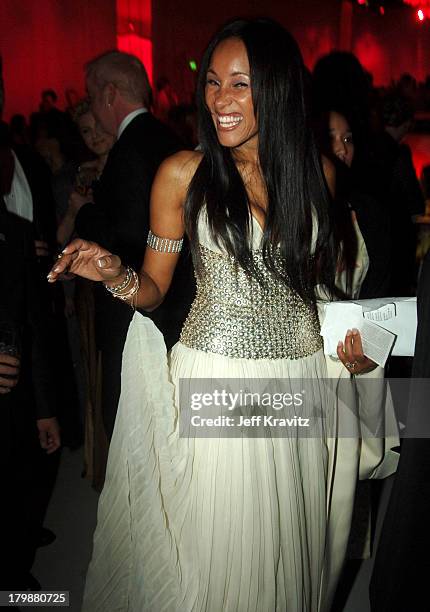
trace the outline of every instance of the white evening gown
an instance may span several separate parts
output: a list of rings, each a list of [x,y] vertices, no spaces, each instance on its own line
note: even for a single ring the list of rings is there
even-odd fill
[[[199,378],[310,379],[314,402],[329,420],[335,417],[336,403],[329,400],[324,383],[327,373],[316,314],[272,279],[265,295],[213,242],[203,215],[198,230],[204,266],[197,295],[180,340],[167,358],[162,336],[150,320],[136,313],[130,326],[123,357],[121,398],[109,454],[105,486],[100,498],[93,556],[88,572],[83,607],[84,612],[314,612],[326,610],[327,593],[337,581],[338,563],[329,562],[330,577],[325,569],[329,536],[343,549],[349,534],[349,524],[337,530],[333,496],[334,444],[324,434],[308,440],[298,436],[255,438],[181,438],[178,434],[178,381]],[[253,246],[257,256],[261,238],[261,228],[253,218]],[[349,455],[354,465],[350,471],[355,485],[359,454],[356,447]]]

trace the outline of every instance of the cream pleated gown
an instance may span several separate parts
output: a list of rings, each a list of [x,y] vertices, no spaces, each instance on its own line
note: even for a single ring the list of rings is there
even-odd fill
[[[178,383],[198,378],[231,379],[307,379],[314,407],[330,424],[335,406],[324,385],[327,374],[316,312],[265,271],[260,252],[261,228],[252,218],[254,259],[267,280],[264,289],[248,278],[212,240],[204,214],[200,217],[199,236],[203,268],[198,280],[197,296],[178,343],[167,357],[162,336],[150,320],[136,313],[129,330],[123,358],[121,398],[109,455],[105,486],[100,499],[92,560],[88,571],[83,608],[86,612],[314,612],[324,609],[328,581],[335,585],[336,577],[326,575],[327,533],[344,547],[350,525],[343,525],[341,535],[335,527],[330,528],[333,462],[330,456],[330,446],[323,426],[320,436],[308,440],[295,434],[288,437],[188,438],[179,436]],[[359,453],[353,451],[351,462],[354,482]]]

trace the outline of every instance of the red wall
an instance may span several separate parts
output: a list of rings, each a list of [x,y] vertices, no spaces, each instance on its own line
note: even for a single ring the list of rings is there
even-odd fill
[[[375,85],[388,85],[392,79],[398,79],[404,72],[409,72],[418,80],[423,81],[430,72],[430,19],[420,23],[415,16],[416,11],[409,7],[393,7],[385,10],[385,15],[380,17],[354,6],[353,21],[353,52],[357,54],[363,64],[374,76]]]
[[[0,54],[3,58],[3,71],[6,93],[6,101],[4,119],[8,120],[12,114],[19,113],[27,115],[38,108],[41,90],[45,88],[54,88],[59,96],[60,107],[64,106],[64,88],[73,87],[83,94],[83,64],[92,57],[108,49],[116,47],[116,25],[115,0],[0,0]]]
[[[188,66],[189,59],[194,59],[198,62],[207,43],[218,27],[228,20],[235,17],[266,16],[279,20],[295,35],[301,44],[302,52],[308,65],[313,65],[318,56],[328,51],[337,44],[340,14],[340,0],[268,0],[264,3],[259,0],[217,0],[213,2],[198,2],[194,0],[153,0],[152,13],[152,26],[154,77],[167,76],[181,97],[189,97],[193,90],[194,76]]]
[[[122,51],[136,55],[144,64],[152,85],[152,76],[153,69],[152,58],[152,42],[151,38],[152,26],[152,4],[151,0],[116,0],[117,30],[117,47]]]
[[[168,77],[181,96],[189,96],[193,88],[193,75],[188,67],[189,58],[199,60],[204,49],[211,36],[222,23],[237,16],[257,16],[264,15],[278,20],[294,34],[300,45],[305,62],[311,70],[318,57],[340,46],[341,0],[267,0],[263,2],[255,0],[219,0],[199,3],[195,0],[153,0],[152,17],[154,77],[164,75]],[[422,81],[430,71],[430,18],[420,24],[416,21],[414,11],[407,7],[387,7],[383,17],[354,4],[352,12],[352,37],[350,49],[357,54],[364,66],[374,74],[376,85],[386,85],[407,71]]]
[[[18,112],[25,114],[37,109],[42,88],[53,87],[60,96],[60,107],[64,105],[64,88],[72,87],[83,93],[83,64],[94,56],[134,36],[149,47],[152,28],[154,77],[167,76],[183,100],[189,98],[193,92],[195,75],[187,65],[191,58],[198,61],[210,37],[223,22],[237,16],[268,16],[279,20],[295,35],[301,47],[306,64],[311,68],[319,56],[340,45],[341,0],[253,0],[217,0],[211,3],[192,0],[152,0],[152,25],[150,0],[0,0],[0,52],[2,56],[6,95],[5,119]],[[376,85],[387,84],[406,70],[421,80],[430,72],[430,18],[421,24],[416,21],[413,11],[405,8],[387,8],[384,16],[380,17],[355,5],[352,14],[352,49],[368,69],[374,73]]]

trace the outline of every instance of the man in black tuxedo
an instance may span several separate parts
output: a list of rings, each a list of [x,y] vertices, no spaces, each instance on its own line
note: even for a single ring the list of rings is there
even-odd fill
[[[54,334],[52,328],[52,316],[46,283],[41,278],[35,251],[34,230],[31,223],[7,211],[3,197],[10,193],[15,173],[15,158],[11,149],[5,124],[1,123],[4,95],[1,78],[1,64],[0,60],[0,320],[0,489],[2,493],[0,508],[0,590],[20,590],[41,588],[30,573],[36,549],[40,542],[43,519],[53,484],[42,448],[50,455],[60,447],[60,434],[55,412],[57,406],[52,361],[54,354]]]
[[[168,156],[182,148],[175,135],[149,112],[151,89],[144,65],[134,56],[113,50],[93,60],[86,66],[86,80],[93,113],[103,129],[118,138],[110,153],[99,183],[94,190],[94,202],[82,205],[76,217],[76,229],[79,237],[96,242],[119,256],[124,264],[139,270],[143,261],[149,227],[149,204],[152,182],[159,164]],[[102,355],[102,406],[105,426],[108,437],[112,435],[120,392],[120,383],[122,352],[132,312],[129,306],[111,297],[102,286],[96,286],[96,325],[97,343]],[[168,347],[177,341],[182,324],[188,312],[193,293],[191,262],[184,251],[169,297],[151,317],[163,333]]]
[[[0,347],[0,409],[1,425],[0,462],[0,484],[2,492],[2,502],[0,506],[0,538],[2,542],[0,560],[0,590],[37,588],[37,582],[32,578],[30,571],[41,530],[45,506],[44,492],[46,485],[44,462],[39,445],[50,454],[60,446],[60,437],[58,424],[54,414],[56,406],[55,388],[51,366],[53,355],[53,338],[47,289],[39,275],[34,247],[34,236],[31,224],[7,211],[0,192],[0,285],[2,289],[0,297],[0,320],[3,336],[7,330],[12,340],[15,335],[15,345],[9,344],[2,336]],[[4,150],[0,156],[0,167],[5,156]]]

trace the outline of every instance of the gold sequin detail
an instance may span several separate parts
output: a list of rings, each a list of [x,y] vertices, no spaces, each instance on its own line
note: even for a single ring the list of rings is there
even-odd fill
[[[262,287],[254,278],[249,278],[232,257],[218,253],[200,245],[202,268],[200,273],[196,275],[197,287],[197,294],[181,333],[180,342],[191,348],[235,358],[261,359],[302,358],[311,355],[322,348],[322,340],[316,307],[305,304],[297,294],[276,278],[265,267],[261,251],[253,251],[255,264],[266,281]]]

